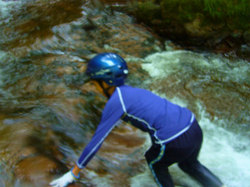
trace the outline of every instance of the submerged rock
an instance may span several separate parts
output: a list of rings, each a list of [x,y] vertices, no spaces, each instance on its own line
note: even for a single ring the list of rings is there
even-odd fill
[[[50,173],[54,173],[57,168],[57,164],[53,161],[45,156],[39,155],[40,156],[35,156],[26,158],[21,161],[16,165],[15,170],[15,174],[17,178],[22,180],[22,182],[29,182],[38,185],[47,185],[52,178],[50,175]]]

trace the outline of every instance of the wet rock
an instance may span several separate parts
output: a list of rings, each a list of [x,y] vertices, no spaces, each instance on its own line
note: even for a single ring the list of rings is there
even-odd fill
[[[123,132],[125,131],[119,132],[118,130],[114,130],[108,137],[105,141],[101,149],[102,149],[102,154],[104,153],[112,155],[113,153],[124,154],[129,154],[140,148],[145,142],[145,137],[142,137],[138,136],[138,130],[132,127],[130,128],[125,127],[121,127],[122,129],[126,129],[127,131]]]
[[[91,179],[88,171],[95,172],[97,178],[104,177],[110,181],[107,185],[115,186],[123,184],[124,185],[129,185],[130,176],[131,177],[143,171],[146,166],[147,168],[146,162],[144,158],[144,153],[146,149],[145,144],[146,139],[145,134],[136,129],[128,124],[122,124],[112,131],[106,139],[103,144],[98,153],[96,157],[91,160],[87,167],[87,171],[82,171],[87,180],[88,179],[94,182],[95,180]]]
[[[4,37],[8,37],[8,41],[1,43],[6,47],[10,49],[13,47],[25,45],[30,45],[35,42],[37,37],[45,38],[51,36],[51,30],[50,30],[53,26],[74,20],[81,16],[81,9],[82,1],[52,1],[48,2],[40,0],[35,3],[27,2],[22,3],[20,7],[16,7],[16,9],[12,13],[12,17],[8,18],[8,22],[12,25],[9,27],[3,28]],[[58,14],[59,10],[63,10],[63,12]],[[50,18],[47,16],[50,15]]]
[[[28,154],[32,154],[36,151],[35,150],[31,148],[24,149],[27,139],[31,134],[33,130],[33,128],[31,124],[27,123],[25,123],[25,119],[21,118],[15,118],[12,120],[4,120],[4,121],[0,123],[0,143],[1,141],[0,148],[0,154],[2,161],[6,162],[9,166],[9,164],[15,165],[16,161],[17,161],[22,157],[27,155]]]
[[[72,120],[72,122],[79,122],[82,116],[82,112],[79,110],[79,106],[84,106],[86,102],[84,99],[80,97],[76,98],[66,98],[62,100],[59,99],[55,97],[54,99],[49,99],[49,100],[45,102],[49,107],[53,109],[53,111],[59,115],[63,116],[69,120]]]
[[[242,45],[236,52],[238,56],[249,61],[250,61],[250,54],[249,56],[250,52],[250,46],[248,45]]]
[[[202,24],[202,18],[198,17],[195,18],[195,19],[190,22],[186,23],[185,24],[184,26],[186,30],[191,36],[195,37],[199,37],[203,36],[205,37],[209,34],[210,36],[212,31],[213,33],[213,28],[210,27],[212,26],[204,26],[200,25]]]
[[[37,185],[44,185],[48,184],[51,179],[52,179],[50,175],[56,171],[57,169],[57,165],[55,162],[48,158],[40,155],[40,156],[29,157],[24,159],[18,163],[15,167],[15,176],[23,182],[30,182]]]
[[[250,31],[246,31],[243,33],[243,37],[245,41],[249,46],[250,44]]]

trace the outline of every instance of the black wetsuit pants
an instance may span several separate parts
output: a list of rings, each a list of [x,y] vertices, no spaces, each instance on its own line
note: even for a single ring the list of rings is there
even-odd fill
[[[201,129],[197,121],[195,120],[189,129],[183,134],[174,140],[164,145],[154,144],[151,147],[145,154],[146,159],[154,177],[158,185],[164,187],[173,187],[174,185],[171,177],[168,171],[169,166],[174,163],[178,163],[178,165],[181,169],[199,182],[206,187],[220,187],[223,185],[221,181],[204,166],[197,160],[198,155],[201,148],[202,141],[203,137]]]

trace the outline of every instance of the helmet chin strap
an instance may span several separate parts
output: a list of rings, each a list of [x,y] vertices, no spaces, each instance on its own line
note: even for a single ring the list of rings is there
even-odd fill
[[[109,86],[109,88],[105,88],[103,84],[103,81],[99,80],[97,81],[98,83],[101,87],[105,95],[106,95],[109,99],[111,95],[110,95],[108,91],[110,88]]]

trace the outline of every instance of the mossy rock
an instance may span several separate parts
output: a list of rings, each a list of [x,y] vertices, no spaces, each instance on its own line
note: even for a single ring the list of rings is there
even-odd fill
[[[187,44],[205,46],[213,48],[220,43],[222,43],[226,40],[233,40],[233,42],[245,43],[249,43],[249,37],[244,36],[250,31],[250,11],[248,11],[250,7],[249,1],[245,0],[202,0],[178,0],[180,1],[172,0],[146,0],[142,1],[134,1],[130,7],[130,13],[136,17],[138,21],[148,25],[157,33],[164,38],[171,39],[177,41],[181,41]]]

